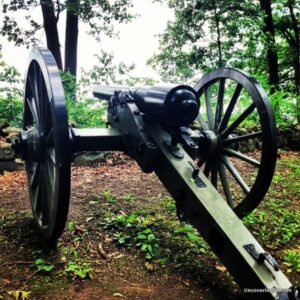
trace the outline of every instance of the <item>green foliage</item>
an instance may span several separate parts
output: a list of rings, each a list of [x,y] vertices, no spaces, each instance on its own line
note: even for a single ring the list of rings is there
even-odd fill
[[[0,123],[7,123],[12,126],[17,127],[21,127],[23,118],[22,113],[23,109],[22,92],[19,86],[21,84],[20,73],[13,67],[8,65],[3,61],[1,61],[1,52],[0,54]]]
[[[158,244],[156,243],[157,239],[155,235],[152,230],[153,229],[147,228],[137,234],[136,239],[138,241],[136,244],[136,246],[140,248],[141,252],[143,252],[145,256],[146,259],[151,259],[156,256],[157,253],[159,248]]]
[[[74,228],[74,222],[68,222],[67,227],[68,232],[71,233],[73,232]]]
[[[298,110],[297,105],[297,96],[295,93],[286,91],[284,90],[278,90],[270,96],[270,100],[274,109],[275,117],[277,125],[289,125],[289,124],[297,122],[297,115],[295,112]]]
[[[116,201],[116,197],[113,193],[111,189],[107,189],[103,191],[103,195],[106,201],[111,203],[115,203]]]
[[[76,84],[75,78],[68,72],[64,72],[66,73],[61,73],[61,77],[64,89],[67,108],[68,113],[69,123],[73,124],[79,128],[94,127],[105,127],[106,104],[102,102],[92,99],[84,98],[86,99],[78,99],[77,94],[79,94],[79,84]]]
[[[134,194],[130,193],[128,193],[124,195],[123,194],[122,199],[123,199],[129,202],[131,202],[135,200],[135,198]]]
[[[286,243],[290,241],[295,240],[297,236],[300,232],[300,216],[299,212],[288,209],[283,208],[279,205],[275,206],[272,202],[273,213],[271,214],[264,210],[256,210],[251,213],[243,219],[244,223],[250,226],[253,233],[258,237],[263,240],[273,244],[274,246],[278,246]]]
[[[61,76],[64,88],[68,111],[69,121],[79,127],[105,127],[106,118],[107,102],[99,99],[90,98],[92,90],[95,84],[112,85],[120,85],[129,86],[138,84],[143,85],[152,85],[155,81],[150,78],[138,78],[131,75],[130,72],[134,69],[134,65],[127,66],[126,64],[122,62],[117,64],[114,61],[114,57],[112,54],[101,51],[101,55],[96,55],[98,62],[91,70],[87,71],[82,70],[80,82],[76,83],[74,76],[68,72],[62,72]]]
[[[68,273],[70,273],[82,279],[84,279],[91,276],[91,272],[92,270],[87,262],[83,262],[79,263],[80,262],[69,261],[66,266],[65,271]]]
[[[11,126],[18,127],[18,128],[22,127],[23,113],[23,102],[20,98],[10,97],[1,97],[0,95],[0,124],[7,123]]]
[[[268,83],[270,79],[270,70],[272,66],[268,59],[269,52],[272,51],[278,55],[279,75],[279,86],[264,86],[272,93],[277,90],[272,99],[276,117],[279,123],[300,121],[300,82],[298,69],[300,64],[299,51],[300,47],[298,34],[300,29],[300,1],[271,1],[274,36],[267,29],[264,1],[252,1],[248,0],[238,1],[211,1],[207,0],[201,1],[190,0],[184,1],[164,0],[174,12],[175,16],[174,20],[170,21],[164,33],[160,35],[160,50],[147,62],[159,71],[164,81],[177,82],[182,82],[221,66],[234,67],[245,70],[251,74],[266,78]],[[272,64],[278,63],[273,60]],[[275,72],[273,67],[272,75]]]
[[[287,272],[291,272],[293,271],[300,272],[300,254],[299,250],[285,250],[284,253],[283,257],[284,263],[288,268],[287,267]]]
[[[70,4],[65,1],[60,0],[58,1],[49,1],[49,6],[53,6],[53,12],[57,17],[57,21],[60,21],[59,14],[63,12],[67,9],[75,15],[79,17],[80,20],[89,25],[90,33],[94,35],[98,38],[100,34],[105,34],[109,36],[113,36],[116,34],[114,28],[115,22],[122,23],[130,22],[134,16],[130,10],[132,6],[131,0],[125,0],[111,1],[107,0],[93,1],[75,1]],[[42,20],[38,14],[31,12],[35,10],[41,11],[40,2],[35,0],[31,0],[20,2],[12,0],[4,0],[2,8],[3,17],[1,26],[0,27],[0,34],[17,45],[25,45],[28,47],[38,43],[39,39],[37,34],[40,29],[43,29]],[[20,18],[20,15],[25,15],[24,19]],[[15,13],[20,11],[22,14]],[[17,14],[18,18],[15,17]]]
[[[102,103],[100,103],[93,99],[87,99],[79,101],[74,101],[67,99],[67,107],[69,122],[76,125],[76,127],[83,128],[98,127],[96,128],[105,127],[106,115],[106,106]]]
[[[101,224],[106,228],[113,232],[113,237],[119,246],[137,247],[145,259],[158,261],[160,264],[165,265],[173,262],[180,265],[182,261],[186,261],[186,255],[191,254],[210,254],[208,246],[202,239],[197,232],[191,225],[185,224],[179,227],[177,221],[163,219],[161,215],[151,216],[146,212],[134,212],[129,215],[123,212],[118,214],[110,212],[106,212],[106,217],[103,219]],[[182,245],[181,251],[172,256],[168,244]],[[165,200],[165,205],[168,206],[168,199]],[[169,207],[168,209],[173,209]]]
[[[35,264],[37,268],[38,272],[39,271],[49,272],[54,269],[54,265],[52,265],[48,263],[47,263],[42,259],[37,259],[35,262]]]
[[[81,98],[85,97],[91,91],[95,84],[110,85],[121,85],[125,86],[144,85],[152,85],[156,82],[152,78],[144,77],[136,77],[131,74],[135,67],[133,64],[127,65],[123,62],[115,63],[113,54],[100,50],[100,54],[94,55],[97,59],[97,64],[95,65],[89,71],[82,70],[81,79],[79,83],[80,89],[80,96]]]

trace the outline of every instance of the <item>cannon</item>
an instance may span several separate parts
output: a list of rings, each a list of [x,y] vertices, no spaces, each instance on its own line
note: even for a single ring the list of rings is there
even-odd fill
[[[261,291],[255,295],[259,299],[298,299],[298,289],[294,287],[280,270],[274,258],[262,248],[243,224],[240,219],[257,207],[267,191],[273,176],[277,155],[275,122],[272,110],[266,94],[257,81],[242,71],[230,68],[221,68],[206,75],[193,88],[186,85],[156,85],[151,87],[95,86],[93,90],[94,97],[107,102],[107,128],[78,129],[69,127],[63,88],[55,60],[50,52],[43,48],[33,48],[30,53],[25,79],[23,129],[15,141],[13,146],[17,155],[24,160],[28,181],[29,198],[36,226],[42,238],[48,243],[55,243],[62,233],[67,219],[70,195],[71,165],[74,154],[81,151],[123,151],[135,160],[145,173],[155,172],[176,203],[178,217],[191,223],[208,243],[242,289]],[[243,152],[241,146],[251,140],[256,140],[259,150],[252,155]],[[249,121],[256,124],[251,133],[244,133],[241,127]],[[241,167],[250,175],[244,179],[240,172]],[[249,293],[250,299],[254,295]]]

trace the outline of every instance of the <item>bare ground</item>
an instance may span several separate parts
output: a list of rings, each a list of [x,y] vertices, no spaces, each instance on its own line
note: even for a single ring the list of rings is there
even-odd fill
[[[57,249],[49,251],[42,243],[37,236],[31,217],[25,171],[5,172],[0,178],[0,189],[1,193],[0,208],[0,299],[17,299],[8,294],[17,291],[25,291],[19,295],[31,299],[186,299],[243,299],[242,293],[216,258],[210,255],[202,255],[195,258],[201,260],[201,267],[184,263],[179,267],[171,264],[164,267],[155,260],[148,262],[137,248],[118,245],[113,237],[114,232],[102,224],[105,209],[111,212],[128,214],[132,211],[150,210],[155,215],[165,213],[160,201],[169,195],[154,174],[143,174],[132,160],[128,160],[121,164],[116,164],[112,161],[92,167],[74,167],[72,173],[72,190],[69,220],[72,224],[72,229],[66,230],[58,243]],[[65,273],[66,265],[71,259],[87,262],[91,269],[86,279],[82,279],[72,273]],[[55,268],[49,272],[37,270],[35,261],[40,258]],[[179,244],[164,245],[175,254],[181,249]],[[112,190],[116,200],[103,198],[103,191]],[[134,201],[124,201],[124,195],[134,194]],[[294,281],[300,275],[292,273],[291,277]]]

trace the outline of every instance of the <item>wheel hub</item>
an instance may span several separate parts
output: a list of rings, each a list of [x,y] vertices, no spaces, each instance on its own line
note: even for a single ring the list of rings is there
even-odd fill
[[[39,132],[37,128],[33,127],[26,131],[22,131],[17,137],[14,142],[13,147],[15,151],[17,156],[24,160],[30,160],[35,162],[39,162],[42,161],[43,157],[43,148],[44,148],[43,144],[43,139]]]
[[[215,132],[211,130],[206,130],[208,131],[202,131],[202,133],[200,135],[199,141],[198,143],[199,149],[201,153],[209,154],[209,156],[213,156],[217,154],[218,153],[219,143],[218,137]]]

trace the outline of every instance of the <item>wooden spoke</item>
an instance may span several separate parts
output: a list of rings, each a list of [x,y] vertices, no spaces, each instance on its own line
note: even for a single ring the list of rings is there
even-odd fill
[[[204,87],[205,100],[207,113],[208,125],[209,129],[213,129],[214,120],[214,116],[213,115],[211,103],[210,94],[208,87],[206,87],[205,89]]]
[[[241,153],[230,148],[222,148],[223,151],[227,154],[231,155],[244,161],[256,167],[260,167],[260,162],[259,162],[256,160]]]
[[[244,135],[233,137],[226,139],[222,140],[222,143],[226,145],[227,144],[237,143],[243,141],[244,141],[258,137],[261,137],[262,135],[262,131],[257,131],[259,132],[256,132]]]
[[[226,174],[225,169],[223,163],[220,163],[219,166],[219,170],[218,168],[220,178],[225,195],[228,205],[232,208],[234,207],[233,200],[232,201],[232,196],[229,185],[228,183]]]
[[[235,130],[249,115],[253,112],[255,108],[255,104],[253,102],[235,121],[224,130],[221,134],[223,137],[227,136]]]
[[[216,108],[215,119],[214,129],[216,130],[217,129],[222,117],[223,109],[224,91],[225,83],[225,79],[223,78],[221,78],[219,83],[218,96]]]
[[[245,193],[248,194],[250,190],[250,189],[243,179],[240,174],[234,166],[230,160],[227,156],[221,156],[221,158],[225,166],[229,171],[235,179]]]
[[[235,90],[233,95],[230,101],[223,118],[220,123],[219,126],[218,131],[221,132],[226,128],[229,120],[233,111],[237,101],[240,95],[241,91],[243,87],[242,85],[238,83]]]

